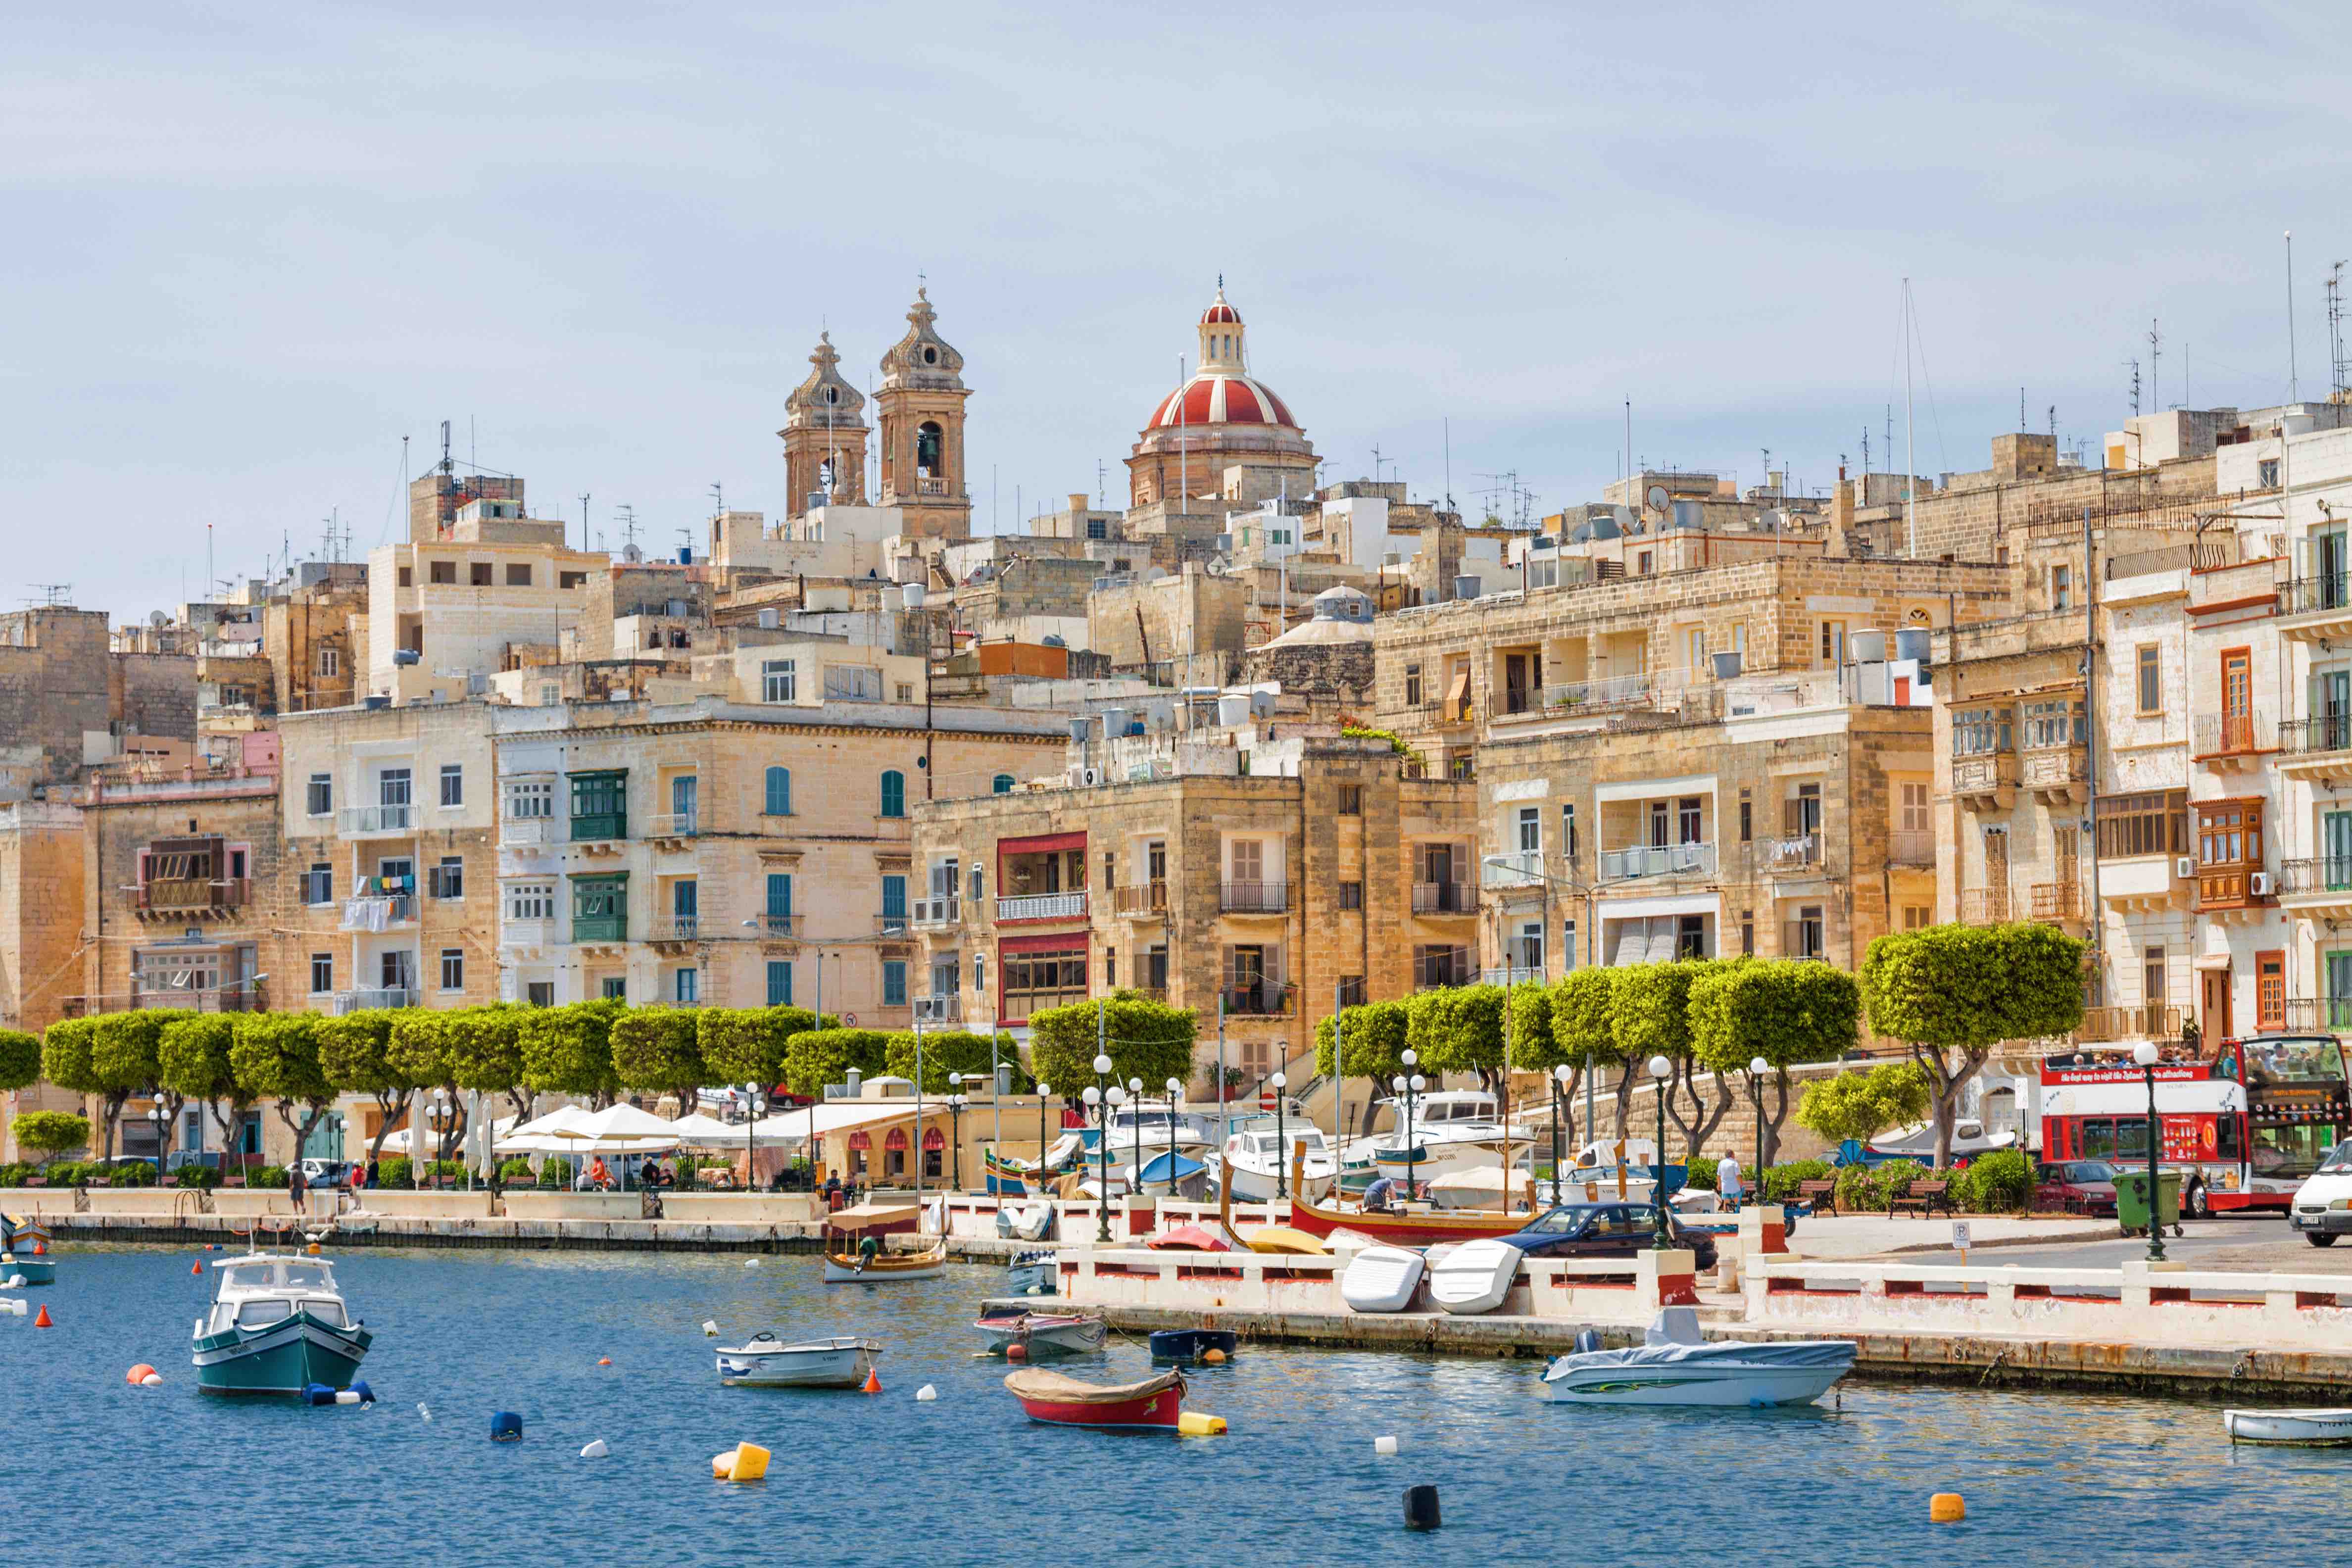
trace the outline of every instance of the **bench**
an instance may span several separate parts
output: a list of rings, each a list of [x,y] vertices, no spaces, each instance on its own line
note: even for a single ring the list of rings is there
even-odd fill
[[[1810,1180],[1800,1183],[1798,1193],[1799,1199],[1807,1205],[1809,1213],[1836,1215],[1835,1197],[1836,1183],[1832,1180]]]
[[[1898,1210],[1916,1209],[1923,1218],[1930,1216],[1935,1209],[1940,1208],[1948,1215],[1957,1214],[1949,1194],[1949,1183],[1945,1181],[1920,1181],[1914,1184],[1908,1194],[1891,1197],[1887,1212],[1891,1219]]]

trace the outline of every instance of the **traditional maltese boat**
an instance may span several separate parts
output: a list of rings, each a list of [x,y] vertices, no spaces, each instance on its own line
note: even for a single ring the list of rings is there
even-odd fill
[[[1138,1382],[1113,1385],[1094,1384],[1050,1371],[1025,1369],[1007,1374],[1003,1384],[1034,1422],[1107,1429],[1178,1431],[1187,1385],[1181,1373],[1173,1369]]]
[[[1414,1247],[1507,1237],[1525,1230],[1530,1212],[1455,1211],[1431,1213],[1391,1213],[1375,1210],[1347,1211],[1322,1207],[1305,1198],[1291,1199],[1290,1226],[1311,1236],[1325,1237],[1344,1228],[1391,1246]]]
[[[926,1250],[912,1252],[879,1252],[870,1258],[861,1257],[856,1248],[835,1237],[827,1242],[824,1276],[825,1283],[850,1282],[870,1284],[927,1279],[941,1273],[947,1260],[947,1241],[941,1236]]]

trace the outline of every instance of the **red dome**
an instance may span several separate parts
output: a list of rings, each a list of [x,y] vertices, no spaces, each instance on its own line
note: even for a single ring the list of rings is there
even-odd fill
[[[1219,298],[1204,312],[1200,321],[1203,325],[1223,323],[1226,324],[1242,325],[1242,320],[1235,310],[1223,300],[1221,290]]]
[[[1202,371],[1164,399],[1148,420],[1145,429],[1229,424],[1250,424],[1297,426],[1289,410],[1270,389],[1248,376],[1229,372]]]

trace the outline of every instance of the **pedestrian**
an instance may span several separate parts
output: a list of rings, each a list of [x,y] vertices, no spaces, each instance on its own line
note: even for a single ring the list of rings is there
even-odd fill
[[[1727,1153],[1718,1160],[1716,1170],[1717,1193],[1721,1200],[1735,1206],[1740,1203],[1744,1191],[1741,1169],[1736,1157]]]
[[[289,1190],[293,1208],[298,1214],[302,1210],[307,1184],[301,1165],[298,1163],[289,1169]]]

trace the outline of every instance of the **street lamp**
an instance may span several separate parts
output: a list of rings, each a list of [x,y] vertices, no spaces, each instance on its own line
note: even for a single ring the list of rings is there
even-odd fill
[[[1091,1065],[1097,1080],[1097,1084],[1087,1089],[1084,1098],[1087,1107],[1097,1116],[1098,1209],[1098,1242],[1107,1245],[1111,1239],[1108,1218],[1108,1117],[1107,1100],[1100,1082],[1111,1071],[1112,1060],[1107,1054],[1097,1054]]]
[[[1286,1135],[1285,1096],[1287,1080],[1286,1072],[1277,1069],[1268,1080],[1276,1094],[1277,1120],[1277,1198],[1287,1198],[1286,1181],[1291,1155]]]
[[[1131,1141],[1134,1152],[1134,1190],[1139,1194],[1143,1188],[1142,1173],[1143,1157],[1141,1152],[1142,1099],[1143,1082],[1139,1076],[1129,1079],[1127,1086],[1128,1093],[1136,1105],[1138,1113],[1133,1121]]]
[[[1654,1093],[1656,1103],[1656,1138],[1653,1159],[1654,1223],[1654,1250],[1664,1251],[1672,1248],[1672,1237],[1668,1222],[1663,1152],[1665,1134],[1664,1098],[1667,1081],[1673,1070],[1673,1064],[1664,1055],[1657,1055],[1649,1059],[1648,1068],[1654,1081]]]
[[[152,1104],[147,1113],[155,1136],[156,1183],[159,1187],[163,1184],[164,1155],[164,1130],[169,1119],[167,1112],[160,1103]]]
[[[755,1082],[746,1082],[745,1089],[751,1110],[750,1132],[747,1138],[745,1182],[747,1190],[757,1191],[756,1164],[757,1130],[761,1109],[760,1086]]]
[[[1169,1095],[1170,1165],[1169,1177],[1171,1197],[1176,1195],[1177,1128],[1177,1116],[1178,1105],[1183,1086],[1181,1080],[1172,1076],[1164,1082]]]
[[[1748,1066],[1755,1100],[1756,1142],[1757,1146],[1756,1196],[1759,1201],[1763,1200],[1766,1173],[1764,1141],[1763,1077],[1771,1070],[1771,1064],[1759,1056],[1752,1058]]]
[[[1563,1127],[1566,1101],[1566,1089],[1574,1071],[1565,1063],[1557,1064],[1551,1073],[1554,1116],[1552,1126],[1553,1175],[1552,1194],[1555,1204],[1559,1202],[1563,1187]]]
[[[1047,1100],[1052,1091],[1050,1083],[1041,1080],[1036,1085],[1039,1105],[1039,1152],[1036,1163],[1036,1174],[1041,1194],[1045,1184],[1045,1171]]]
[[[2147,1206],[2149,1242],[2147,1258],[2152,1265],[2165,1261],[2158,1199],[2160,1128],[2156,1101],[2154,1068],[2159,1058],[2159,1049],[2153,1041],[2143,1040],[2134,1047],[2133,1058],[2143,1072],[2147,1094],[2148,1113],[2147,1128]]]
[[[951,1115],[951,1142],[953,1145],[953,1184],[960,1194],[962,1190],[961,1177],[961,1144],[960,1123],[961,1113],[968,1105],[968,1096],[961,1092],[953,1092],[947,1098]]]

